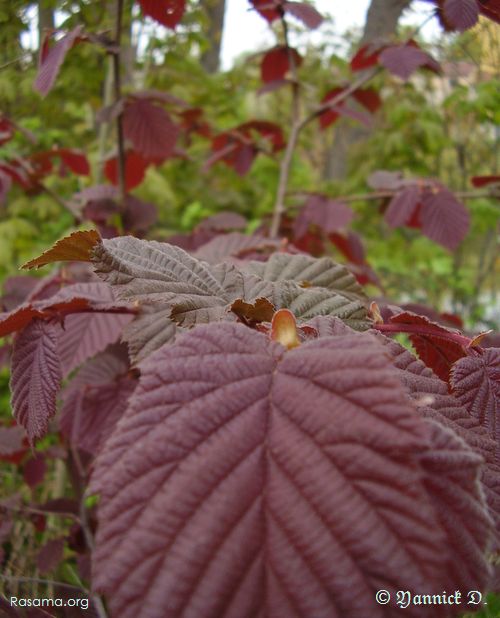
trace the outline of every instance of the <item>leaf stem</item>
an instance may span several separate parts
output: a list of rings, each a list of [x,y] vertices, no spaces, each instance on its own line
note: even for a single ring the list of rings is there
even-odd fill
[[[431,336],[451,341],[459,345],[465,349],[469,348],[470,344],[472,343],[472,339],[460,334],[445,330],[436,330],[436,327],[430,325],[420,324],[410,324],[394,323],[386,324],[374,323],[372,327],[373,328],[383,333],[406,333],[424,336]]]

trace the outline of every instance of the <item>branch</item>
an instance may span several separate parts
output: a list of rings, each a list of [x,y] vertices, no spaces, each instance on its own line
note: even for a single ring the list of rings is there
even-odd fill
[[[375,191],[370,193],[340,196],[334,196],[335,201],[349,202],[366,201],[393,198],[399,191],[388,191]],[[453,192],[457,198],[466,200],[484,198],[484,197],[495,198],[496,196],[492,192],[484,191],[485,190],[477,191],[472,190],[470,191],[459,191]],[[287,192],[286,195],[291,196],[296,196],[300,198],[304,198],[316,194],[315,192],[299,191],[295,191],[291,192]]]
[[[121,48],[120,48],[122,28],[123,4],[123,0],[116,0],[115,44],[117,49],[113,56],[114,90],[114,95],[115,103],[119,102],[121,98]],[[124,204],[126,195],[125,180],[125,151],[122,113],[119,113],[116,119],[117,140],[118,150],[118,178],[121,204]]]
[[[284,155],[280,165],[280,172],[270,231],[270,238],[278,237],[282,217],[286,209],[284,202],[291,169],[293,155],[301,129],[302,122],[300,118],[300,97],[299,86],[294,58],[289,44],[288,27],[283,11],[281,9],[281,20],[283,28],[284,39],[288,54],[289,63],[292,76],[292,126]]]

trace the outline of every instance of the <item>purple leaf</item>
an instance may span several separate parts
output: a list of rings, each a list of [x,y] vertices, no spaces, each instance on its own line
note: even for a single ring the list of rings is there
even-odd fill
[[[421,194],[419,186],[414,185],[403,189],[396,194],[391,200],[387,209],[384,215],[384,219],[390,227],[399,227],[408,223],[411,219],[421,199]]]
[[[285,1],[283,7],[287,13],[289,13],[299,20],[310,29],[316,29],[321,25],[324,19],[322,15],[312,6],[303,2]]]
[[[128,400],[136,385],[136,379],[129,375],[128,355],[124,346],[111,346],[108,350],[98,355],[83,366],[62,394],[63,402],[60,420],[61,430],[73,446],[93,454],[97,453],[100,447],[111,433],[127,406]]]
[[[65,541],[62,537],[57,539],[50,540],[43,545],[38,554],[37,559],[37,566],[41,574],[45,574],[55,569],[62,560]]]
[[[457,199],[453,193],[444,187],[437,187],[436,190],[428,191],[424,192],[422,199],[422,207],[420,215],[421,220],[422,232],[433,241],[440,244],[451,251],[455,250],[468,233],[470,225],[470,217],[468,212],[464,205]]]
[[[482,425],[486,426],[491,436],[498,441],[499,437],[497,429],[500,413],[500,348],[486,348],[480,355],[461,358],[453,366],[451,372],[451,385],[454,393],[463,406],[468,410],[472,417],[479,419]]]
[[[72,47],[77,39],[81,34],[83,30],[83,25],[78,25],[59,40],[53,45],[39,67],[37,76],[33,86],[42,96],[46,96],[53,87],[61,66],[67,53]]]
[[[93,556],[94,586],[105,593],[112,615],[134,618],[151,605],[162,618],[188,615],[215,618],[222,616],[373,616],[375,591],[384,586],[393,594],[398,590],[484,589],[490,573],[484,556],[492,532],[477,481],[482,460],[450,432],[422,418],[409,399],[383,347],[369,334],[349,334],[308,341],[288,353],[281,345],[239,324],[204,325],[178,339],[174,345],[164,347],[143,364],[140,383],[123,418],[97,458],[90,489],[100,492],[96,546]]]
[[[442,8],[446,21],[457,30],[462,32],[473,27],[478,22],[479,16],[479,8],[477,0],[445,0]]]
[[[385,48],[379,55],[379,60],[382,65],[393,74],[404,80],[408,79],[414,71],[420,67],[427,66],[432,66],[435,70],[436,66],[435,61],[425,52],[421,49],[412,45],[399,45]]]
[[[31,445],[37,437],[42,437],[47,431],[49,419],[55,414],[56,406],[56,397],[59,389],[62,376],[60,363],[57,353],[57,335],[59,327],[57,323],[34,320],[15,338],[12,360],[10,387],[12,394],[11,404],[16,421],[25,428]]]
[[[124,133],[125,137],[131,141],[135,151],[145,158],[163,160],[172,156],[179,133],[179,127],[172,122],[169,114],[162,108],[145,99],[132,98],[127,104],[123,115]]]
[[[7,456],[12,455],[24,449],[23,440],[25,435],[22,427],[16,425],[11,427],[0,426],[0,456]]]
[[[256,235],[249,236],[238,232],[231,233],[217,236],[201,246],[194,255],[199,259],[215,264],[223,261],[238,262],[247,255],[259,252],[266,256],[280,248],[280,241],[262,236]]]
[[[6,174],[0,170],[0,205],[4,204],[7,195],[10,189],[12,182],[11,177]]]
[[[32,489],[43,482],[47,468],[45,457],[39,454],[37,454],[28,460],[24,466],[23,473],[24,480]]]
[[[300,238],[308,231],[310,223],[318,226],[322,232],[328,234],[348,226],[351,222],[354,216],[353,211],[345,204],[323,195],[315,194],[309,197],[305,205],[300,211],[294,223],[294,234],[296,238]]]
[[[382,170],[377,170],[368,177],[366,182],[370,188],[377,190],[399,190],[404,182],[402,172],[397,172]]]
[[[158,216],[158,211],[155,205],[148,202],[145,202],[131,195],[127,195],[125,199],[125,210],[123,216],[123,224],[126,231],[133,231],[137,234],[145,232],[157,222]]]
[[[248,222],[243,216],[237,213],[229,211],[222,211],[203,220],[198,226],[198,230],[213,230],[218,231],[237,230],[241,230],[246,228]]]

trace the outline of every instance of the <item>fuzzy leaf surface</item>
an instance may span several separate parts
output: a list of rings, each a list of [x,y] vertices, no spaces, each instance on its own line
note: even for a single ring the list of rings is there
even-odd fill
[[[83,29],[83,25],[78,25],[59,40],[53,45],[46,56],[42,61],[39,67],[37,76],[33,86],[42,96],[46,96],[50,91],[54,84],[62,64],[68,51],[69,51],[77,39],[82,33]]]
[[[486,426],[490,434],[497,441],[499,437],[497,427],[499,422],[500,408],[500,348],[486,348],[480,356],[469,356],[458,360],[452,367],[450,378],[451,385],[454,393],[461,403],[473,417],[479,419],[482,425]]]
[[[91,485],[101,494],[93,565],[95,586],[106,593],[112,616],[175,618],[184,614],[209,618],[250,618],[256,616],[379,618],[398,615],[398,609],[380,608],[373,599],[376,589],[440,590],[452,582],[448,574],[451,564],[463,557],[449,544],[448,530],[441,520],[437,489],[428,486],[430,465],[434,476],[447,483],[453,461],[467,464],[467,482],[462,485],[467,506],[475,506],[477,542],[484,550],[488,532],[480,496],[475,496],[471,487],[479,468],[479,458],[450,434],[422,419],[408,399],[387,354],[369,334],[351,334],[310,341],[286,353],[281,345],[241,325],[226,323],[199,327],[160,350],[143,365],[140,383],[123,418],[97,458]],[[452,580],[455,587],[485,583],[483,560],[472,578]],[[469,520],[454,511],[456,534],[464,536]],[[447,450],[437,451],[438,441],[452,441]],[[410,609],[408,616],[422,616],[420,609]],[[450,617],[449,607],[441,615]]]
[[[56,412],[56,398],[60,385],[62,374],[59,359],[57,353],[57,341],[58,325],[54,323],[35,320],[26,327],[15,340],[13,353],[10,386],[12,397],[11,401],[14,417],[25,428],[31,445],[37,437],[41,437],[46,433],[49,420]]]

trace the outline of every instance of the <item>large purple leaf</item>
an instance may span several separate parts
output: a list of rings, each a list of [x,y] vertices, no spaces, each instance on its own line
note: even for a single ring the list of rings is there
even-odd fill
[[[63,402],[60,419],[61,430],[73,446],[95,454],[111,433],[127,406],[128,400],[136,385],[136,378],[130,374],[127,353],[123,346],[116,345],[110,347],[104,352],[87,362],[80,370],[62,394]]]
[[[265,256],[278,250],[281,244],[279,240],[267,238],[263,236],[255,235],[247,235],[237,232],[233,232],[227,234],[219,235],[205,243],[194,254],[198,259],[213,263],[218,263],[223,261],[238,262],[246,256],[260,254]]]
[[[33,444],[36,437],[41,437],[46,433],[49,420],[56,412],[56,398],[60,385],[62,374],[59,359],[57,353],[57,336],[59,327],[56,323],[34,320],[16,338],[13,351],[10,385],[12,396],[11,402],[14,415],[18,423],[22,425],[26,430],[29,440]]]
[[[422,199],[422,206],[420,215],[422,228],[422,232],[431,239],[452,251],[454,251],[467,234],[470,224],[470,216],[465,206],[457,199],[453,193],[444,187],[439,186],[436,190],[424,192]]]
[[[500,348],[487,348],[480,355],[463,357],[454,364],[451,371],[450,380],[453,391],[461,403],[473,417],[478,419],[488,430],[494,439],[499,440],[497,427],[499,422],[500,408]]]
[[[94,585],[106,594],[112,616],[246,618],[257,616],[360,617],[380,618],[399,615],[400,608],[376,605],[374,596],[377,589],[400,590],[484,589],[488,572],[484,558],[490,530],[476,482],[481,460],[449,432],[421,417],[410,402],[382,345],[366,333],[332,336],[302,344],[289,352],[263,335],[237,324],[201,326],[159,351],[143,365],[141,381],[124,416],[97,459],[90,488],[100,493],[96,547],[93,557]],[[464,568],[454,566],[464,555],[450,539],[442,505],[459,502],[453,491],[460,485],[464,510],[453,509],[454,536],[474,547]],[[408,615],[415,618],[423,613],[409,606]],[[457,475],[453,464],[459,464],[465,471]],[[446,608],[439,615],[450,616],[455,613]]]
[[[477,0],[445,0],[442,8],[447,25],[448,23],[455,29],[462,32],[472,27],[478,22],[479,14],[479,8]]]
[[[93,259],[96,272],[116,289],[119,297],[172,307],[171,317],[182,326],[190,327],[196,324],[227,319],[229,308],[233,301],[239,299],[249,302],[265,296],[277,308],[289,307],[298,318],[309,318],[319,314],[332,314],[352,321],[353,325],[363,322],[366,314],[364,304],[359,300],[326,288],[305,289],[293,281],[281,281],[278,277],[272,282],[240,271],[234,266],[225,263],[213,266],[198,260],[177,247],[153,241],[146,242],[130,237],[123,237],[112,240],[105,240],[95,248]],[[343,267],[338,266],[336,273],[347,287],[356,283]],[[286,259],[293,257],[287,254]]]
[[[125,108],[123,119],[125,137],[131,141],[134,147],[135,151],[147,159],[166,159],[172,156],[180,129],[174,124],[169,115],[164,109],[152,103],[146,99],[132,98]]]
[[[36,79],[34,83],[34,87],[42,96],[46,96],[53,87],[61,66],[67,53],[81,34],[83,30],[83,25],[78,25],[54,44],[40,65]]]

